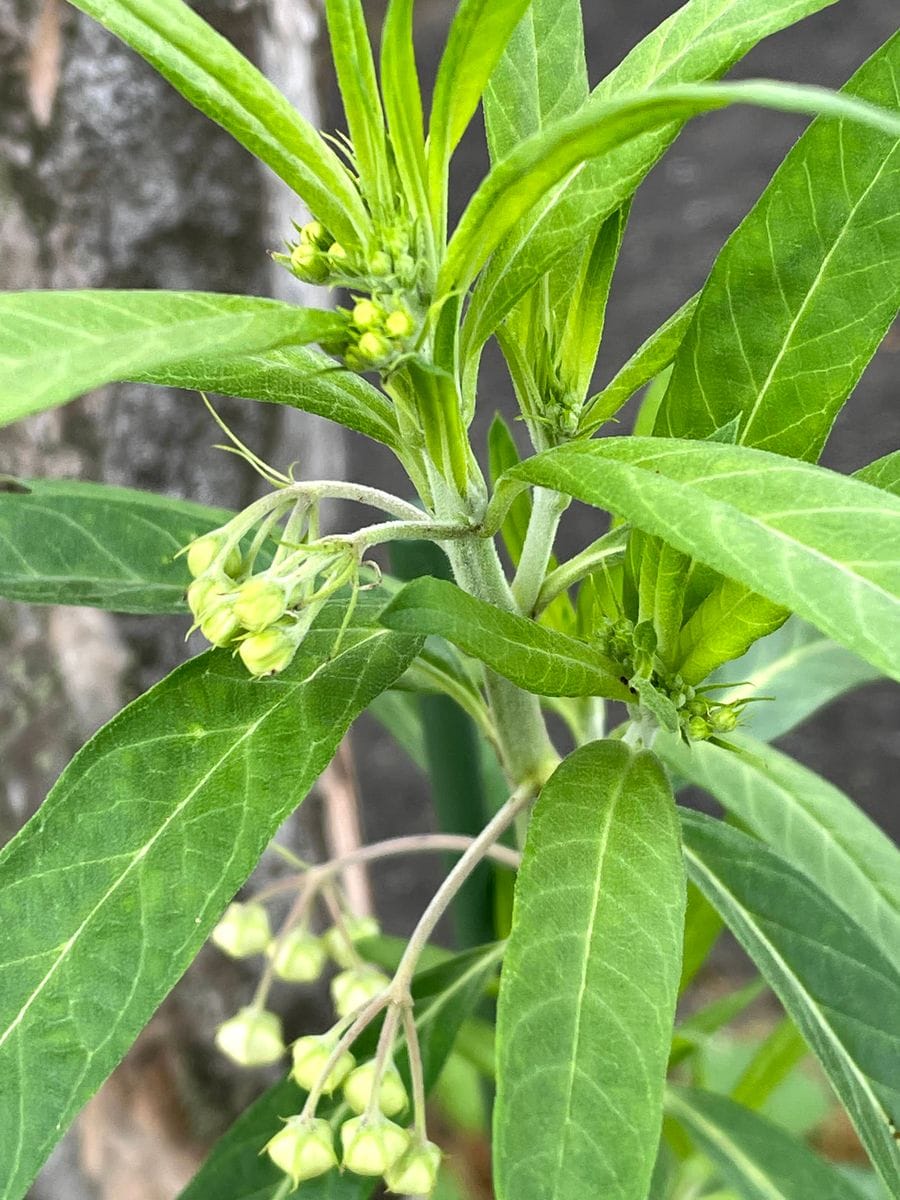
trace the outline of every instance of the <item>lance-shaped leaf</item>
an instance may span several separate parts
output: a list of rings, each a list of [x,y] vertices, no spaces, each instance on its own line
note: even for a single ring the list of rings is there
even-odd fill
[[[442,238],[446,215],[447,168],[452,154],[476,110],[485,88],[510,36],[531,0],[461,0],[452,21],[436,78],[429,124],[428,157],[428,185],[430,202],[438,234]]]
[[[539,455],[510,470],[496,497],[496,512],[519,487],[529,483],[556,489],[591,504],[603,506],[774,602],[792,609],[894,678],[900,678],[900,499],[864,483],[809,464],[741,446],[681,440],[618,437],[566,445]]]
[[[838,1171],[772,1122],[725,1097],[714,1093],[683,1088],[672,1088],[667,1095],[667,1109],[690,1133],[714,1163],[726,1182],[747,1200],[860,1200],[860,1195]]]
[[[900,307],[900,206],[900,136],[882,136],[851,122],[818,120],[805,133],[718,257],[676,360],[670,385],[657,418],[656,435],[706,439],[731,422],[737,422],[737,442],[813,461],[818,458],[836,415],[852,391]],[[873,55],[846,86],[845,93],[900,111],[900,37],[899,33]]]
[[[413,40],[413,16],[414,0],[389,0],[382,30],[381,57],[381,81],[392,150],[411,211],[424,223],[428,220],[423,108]]]
[[[588,165],[527,215],[493,260],[477,287],[466,322],[465,343],[467,355],[475,354],[522,295],[573,248],[592,235],[600,223],[624,203],[679,132],[682,123],[676,121],[637,138]],[[690,0],[644,39],[594,91],[594,100],[612,100],[663,85],[698,82],[718,78],[762,39],[828,6],[833,0],[714,0]]]
[[[178,1200],[279,1200],[285,1177],[261,1151],[280,1126],[285,1116],[300,1111],[305,1095],[289,1078],[272,1087],[240,1117],[216,1145],[201,1169]],[[450,957],[446,962],[417,973],[411,985],[422,1054],[426,1089],[430,1091],[438,1078],[463,1022],[470,1016],[484,992],[485,983],[495,971],[501,947],[492,946]],[[335,1170],[302,1184],[303,1200],[365,1200],[373,1193],[379,1181]],[[357,1043],[356,1052],[359,1059],[375,1054],[378,1026],[366,1030]],[[337,1122],[343,1112],[340,1098],[323,1101],[318,1113]],[[396,1062],[404,1076],[407,1070],[405,1051],[401,1049]]]
[[[645,1200],[654,1163],[661,1121],[662,1094],[679,978],[685,889],[676,815],[670,789],[657,760],[647,752],[635,753],[619,741],[585,745],[565,760],[543,789],[530,824],[523,863],[517,882],[512,931],[501,977],[497,1044],[498,1062],[494,1152],[497,1200],[582,1200],[589,1195],[611,1200]]]
[[[340,241],[365,244],[371,223],[356,187],[342,162],[307,121],[257,69],[182,0],[70,0],[75,6],[93,17],[141,55],[193,105],[225,129],[286,182]]]
[[[784,111],[845,117],[882,134],[900,139],[900,116],[853,97],[819,88],[763,81],[745,83],[680,85],[652,89],[638,95],[608,101],[593,98],[576,113],[524,142],[493,168],[472,198],[451,238],[438,283],[439,296],[468,287],[495,249],[525,214],[556,194],[568,177],[588,160],[605,154],[642,135],[697,115],[741,102]]]
[[[661,735],[655,744],[658,753],[678,775],[710,793],[751,832],[780,853],[839,904],[890,958],[900,946],[900,851],[845,794],[817,775],[776,750],[750,738],[729,735],[738,753],[701,742],[688,747],[669,736]]]
[[[184,557],[174,558],[192,539],[226,522],[233,513],[150,493],[89,483],[38,480],[18,482],[8,490],[0,485],[0,596],[29,603],[83,605],[130,613],[169,613],[186,611],[185,592],[191,580]]]
[[[396,418],[390,404],[380,392],[360,376],[341,368],[335,361],[319,351],[298,345],[235,358],[195,358],[138,374],[135,378],[162,385],[282,404],[329,419],[374,439],[397,451],[401,444]]]
[[[783,735],[832,700],[855,688],[881,677],[878,670],[799,619],[791,618],[779,630],[755,643],[744,656],[724,666],[710,680],[722,686],[715,698],[727,703],[750,697],[760,697],[760,702],[747,705],[742,714],[742,728],[762,741],[770,741]]]
[[[345,322],[335,313],[298,307],[267,299],[206,293],[148,291],[10,292],[0,296],[0,425],[65,402],[90,389],[193,358],[220,357],[224,359],[286,345],[308,343],[339,334]]]
[[[699,293],[691,297],[656,330],[635,352],[605,388],[593,396],[586,402],[579,425],[578,433],[582,435],[591,435],[615,415],[631,396],[654,379],[672,363],[689,327],[699,299]]]
[[[525,690],[544,696],[573,696],[600,695],[629,702],[633,698],[616,665],[587,644],[517,614],[499,609],[463,591],[450,582],[424,577],[407,584],[382,613],[383,624],[399,632],[440,635]]]
[[[751,836],[702,814],[683,812],[682,819],[685,859],[690,877],[717,908],[762,973],[820,1061],[892,1196],[900,1196],[900,1148],[894,1136],[893,1117],[900,1105],[900,976],[894,963],[835,901],[788,861]]]
[[[418,643],[372,627],[373,603],[357,609],[347,649],[329,661],[345,605],[332,603],[286,673],[261,684],[226,652],[213,651],[186,664],[120,714],[91,740],[64,772],[41,809],[0,855],[0,1154],[3,1200],[18,1200],[73,1116],[114,1066],[193,957],[229,899],[246,878],[281,821],[301,801],[356,715],[407,667]]]
[[[895,495],[900,495],[900,449],[888,454],[855,472],[855,477],[871,485],[890,492]]]

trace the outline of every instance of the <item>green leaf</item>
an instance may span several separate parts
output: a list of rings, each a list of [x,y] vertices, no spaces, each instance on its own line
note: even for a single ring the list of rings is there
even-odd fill
[[[900,1195],[900,1149],[892,1133],[892,1120],[900,1105],[900,975],[894,965],[838,904],[786,860],[754,838],[700,813],[681,813],[686,863],[691,878],[717,907],[815,1053],[893,1196]]]
[[[325,11],[333,59],[362,190],[369,200],[372,208],[386,219],[393,209],[393,198],[388,160],[385,127],[373,56],[361,0],[326,0]]]
[[[593,98],[577,113],[525,141],[491,170],[470,201],[451,239],[438,282],[438,296],[467,289],[488,258],[525,214],[539,212],[544,201],[555,199],[569,174],[589,159],[596,159],[645,134],[690,117],[741,102],[784,111],[842,117],[894,138],[900,137],[900,116],[853,97],[814,87],[765,81],[750,81],[730,84],[701,84],[654,88],[637,95],[608,101]],[[525,222],[517,231],[517,237],[532,236],[523,232]]]
[[[443,637],[527,691],[546,696],[571,696],[600,695],[627,701],[632,699],[627,686],[620,681],[618,667],[586,644],[514,613],[501,610],[464,592],[450,582],[422,577],[405,586],[383,612],[381,619],[388,628],[401,632],[437,635]]]
[[[400,178],[411,210],[424,225],[428,219],[423,108],[413,40],[413,16],[414,0],[389,0],[382,30],[381,61],[381,82],[391,144]]]
[[[521,461],[512,433],[501,415],[496,413],[491,424],[488,435],[488,452],[490,481],[493,488],[504,473]],[[527,491],[523,491],[512,502],[499,531],[514,568],[518,565],[525,542],[532,509],[531,497]]]
[[[428,186],[432,214],[438,236],[442,239],[446,220],[447,171],[451,155],[474,114],[489,80],[510,36],[531,0],[460,0],[452,21],[436,78],[429,124],[428,153]]]
[[[368,706],[367,713],[378,721],[406,752],[410,758],[423,772],[427,771],[427,764],[423,729],[417,698],[413,695],[395,690],[391,690],[383,693]]]
[[[529,215],[496,255],[475,291],[465,329],[465,356],[474,356],[517,301],[549,270],[566,257],[568,250],[585,242],[602,222],[631,196],[640,182],[681,130],[682,121],[676,121],[635,139],[591,163]],[[690,0],[643,40],[595,90],[592,100],[609,101],[664,85],[694,83],[719,77],[763,38],[829,5],[834,0]]]
[[[679,991],[683,994],[705,963],[723,928],[723,921],[716,910],[694,884],[688,882],[687,890],[682,969]]]
[[[818,120],[809,128],[784,161],[760,199],[720,252],[676,360],[673,377],[657,418],[656,435],[705,439],[731,421],[739,422],[738,442],[813,461],[818,458],[835,418],[858,381],[900,307],[900,211],[895,200],[900,189],[900,133],[881,137],[851,121]],[[876,52],[841,93],[900,111],[900,33]]]
[[[732,1099],[739,1104],[755,1109],[762,1109],[770,1097],[790,1075],[793,1070],[807,1055],[806,1044],[793,1022],[785,1017],[775,1027],[756,1050],[731,1092]]]
[[[284,1177],[261,1151],[287,1114],[299,1112],[305,1093],[288,1078],[273,1086],[235,1122],[229,1131],[220,1139],[197,1175],[181,1194],[178,1200],[274,1200]],[[458,955],[437,966],[418,973],[412,982],[427,1090],[432,1090],[462,1025],[483,994],[486,980],[496,968],[498,947],[488,947]],[[333,1171],[302,1184],[303,1200],[367,1200],[379,1181]],[[378,1027],[374,1025],[357,1042],[360,1058],[374,1053]],[[324,1102],[320,1111],[337,1121],[341,1102]],[[396,1062],[401,1071],[406,1071],[405,1056],[401,1051]]]
[[[224,524],[233,514],[201,505],[134,490],[80,482],[35,480],[22,482],[13,492],[0,489],[0,596],[25,603],[83,605],[130,613],[170,613],[187,611],[184,597],[190,578],[184,558],[173,558],[194,537]]]
[[[0,296],[0,425],[65,402],[94,387],[202,356],[228,357],[268,350],[277,346],[315,341],[339,332],[345,321],[336,314],[322,310],[305,309],[267,299],[206,293],[134,291],[10,292]]]
[[[832,700],[861,685],[879,678],[882,673],[798,618],[791,618],[780,629],[755,643],[745,655],[723,667],[711,677],[711,682],[724,686],[715,696],[726,704],[748,697],[761,697],[761,702],[748,705],[742,715],[742,728],[762,741],[771,741],[789,731]]]
[[[613,417],[633,394],[649,383],[673,361],[693,318],[699,298],[698,293],[691,297],[674,313],[644,342],[619,371],[608,385],[586,402],[578,428],[579,435],[590,436]]]
[[[498,1200],[583,1200],[587,1196],[603,1196],[605,1200],[645,1200],[655,1159],[661,1123],[662,1090],[671,1037],[679,973],[684,907],[684,880],[674,806],[666,778],[651,753],[634,753],[621,742],[605,741],[581,747],[565,760],[543,789],[530,824],[523,864],[517,881],[513,928],[503,966],[498,1015],[498,1087],[495,1120],[495,1175]]]
[[[900,495],[900,449],[884,456],[856,472],[855,477],[871,485],[890,492],[895,495]]]
[[[814,882],[854,919],[889,958],[900,946],[900,852],[885,834],[846,796],[822,778],[771,747],[747,738],[730,735],[729,739],[738,749],[737,753],[703,742],[686,746],[675,738],[660,735],[654,744],[657,753],[680,776],[711,794],[750,832],[777,851]]]
[[[788,606],[893,678],[900,676],[900,499],[868,485],[812,465],[742,446],[665,439],[620,437],[566,445],[534,457],[508,472],[495,500],[495,514],[521,485],[532,484],[556,489],[590,504],[603,506],[777,604]]]
[[[236,140],[279,175],[306,203],[337,239],[348,244],[367,244],[371,222],[355,185],[340,159],[290,103],[251,63],[181,0],[71,0],[72,4],[94,18],[140,54],[193,105],[233,135]]]
[[[250,872],[278,825],[304,797],[355,716],[403,671],[417,650],[416,641],[385,634],[372,624],[378,604],[367,599],[357,609],[345,651],[328,661],[346,602],[332,602],[284,675],[260,684],[225,652],[213,651],[187,663],[121,713],[89,742],[63,773],[40,811],[0,854],[0,1160],[4,1165],[2,1200],[19,1200],[47,1153],[83,1103],[107,1075],[194,956],[226,904]]]
[[[325,354],[304,347],[292,346],[237,358],[197,358],[137,374],[136,378],[162,385],[282,404],[332,420],[388,446],[399,454],[402,449],[402,441],[393,409],[382,393],[360,376],[344,369]]]
[[[707,1003],[678,1024],[676,1028],[669,1060],[669,1070],[709,1043],[711,1037],[740,1016],[766,989],[765,983],[757,977],[742,987]]]
[[[748,1200],[848,1200],[859,1195],[837,1171],[772,1122],[715,1093],[674,1087],[667,1095],[667,1108],[686,1128],[712,1160],[726,1181]]]

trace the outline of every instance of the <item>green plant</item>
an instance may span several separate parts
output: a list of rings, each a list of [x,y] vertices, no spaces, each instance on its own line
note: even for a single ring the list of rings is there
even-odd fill
[[[5,480],[0,491],[0,593],[23,602],[85,604],[134,613],[187,611],[212,645],[127,708],[82,749],[0,862],[0,1197],[13,1200],[210,934],[229,955],[269,954],[256,999],[219,1029],[219,1048],[251,1066],[283,1057],[282,1027],[264,1003],[272,976],[309,982],[332,956],[337,1025],[293,1044],[291,1073],[238,1121],[184,1194],[186,1199],[364,1198],[382,1176],[395,1192],[428,1195],[438,1183],[441,1156],[426,1132],[425,1095],[448,1062],[494,1074],[493,1035],[478,1012],[503,960],[496,1020],[495,1182],[499,1200],[732,1196],[818,1200],[856,1195],[856,1185],[758,1111],[808,1048],[818,1059],[890,1195],[900,1198],[899,854],[847,797],[765,744],[827,699],[867,677],[900,677],[900,460],[895,452],[848,479],[816,465],[831,425],[896,314],[900,289],[900,35],[878,50],[840,94],[788,84],[715,82],[761,38],[827,5],[830,0],[690,0],[589,93],[578,0],[460,0],[440,64],[426,134],[412,45],[412,0],[389,0],[377,74],[359,0],[327,0],[326,11],[350,136],[328,142],[181,0],[77,0],[291,185],[312,214],[279,258],[299,279],[348,292],[346,305],[326,312],[255,298],[186,293],[25,293],[0,296],[0,420],[6,424],[115,379],[136,379],[293,405],[331,418],[391,448],[418,502],[345,481],[294,481],[236,444],[270,487],[240,514],[87,483]],[[296,867],[276,889],[297,894],[288,923],[273,935],[262,895],[224,911],[283,819],[303,798],[355,717],[370,705],[414,756],[446,771],[450,721],[465,741],[466,830],[360,849],[359,860],[429,849],[460,855],[404,947],[349,917],[335,883],[344,861]],[[658,330],[600,393],[589,394],[613,270],[634,190],[690,117],[739,102],[817,116],[720,255],[704,288]],[[501,837],[514,826],[524,848],[508,939],[450,956],[428,944],[436,922],[480,863],[519,864]],[[504,424],[491,429],[489,487],[468,439],[483,346],[499,341],[535,453],[522,461]],[[766,985],[787,1014],[730,1091],[705,1088],[709,1045]],[[675,1006],[725,923],[736,933],[764,980],[675,1024]],[[493,165],[448,238],[448,165],[481,101]],[[436,542],[448,556],[451,578],[389,578],[365,561],[375,545]],[[557,526],[572,497],[615,515],[614,527],[566,563],[553,558]],[[342,534],[320,533],[318,504],[334,496],[372,506],[390,519]],[[728,811],[724,822],[675,807],[672,783],[703,785]],[[634,436],[594,437],[631,396],[650,383]],[[561,761],[544,723],[548,708],[564,721],[576,749]],[[324,943],[308,924],[319,898],[334,918]],[[626,722],[604,735],[606,700],[627,704]]]

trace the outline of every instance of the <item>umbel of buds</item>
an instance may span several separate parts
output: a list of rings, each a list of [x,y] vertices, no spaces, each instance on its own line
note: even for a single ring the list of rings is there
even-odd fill
[[[410,1139],[409,1133],[398,1125],[380,1115],[369,1117],[364,1115],[345,1121],[341,1128],[340,1134],[343,1152],[341,1161],[344,1168],[362,1176],[382,1176],[398,1161],[407,1149]]]
[[[265,1150],[274,1163],[290,1177],[295,1188],[304,1181],[324,1174],[338,1164],[331,1127],[326,1120],[298,1116],[289,1119],[281,1130],[267,1143]]]
[[[249,1006],[242,1009],[232,1018],[221,1025],[216,1033],[215,1042],[219,1049],[228,1057],[241,1066],[263,1066],[277,1061],[285,1053],[280,1020],[275,1014],[253,1006]]]
[[[247,903],[234,902],[228,907],[222,918],[213,930],[211,937],[213,942],[225,953],[231,957],[239,959],[263,953],[269,945],[271,937],[268,915],[263,905],[255,902]]]

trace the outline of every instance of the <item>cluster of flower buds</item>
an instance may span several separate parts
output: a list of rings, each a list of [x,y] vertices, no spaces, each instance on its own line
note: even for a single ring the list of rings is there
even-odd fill
[[[302,226],[295,226],[298,233],[297,241],[291,244],[289,255],[276,254],[274,258],[288,267],[302,282],[333,287],[362,288],[368,291],[415,293],[418,280],[418,269],[410,232],[399,227],[385,231],[381,238],[381,248],[363,258],[356,249],[344,247],[319,221],[314,220]]]
[[[662,714],[671,714],[671,720],[662,722],[679,731],[685,740],[702,741],[732,732],[738,725],[741,713],[749,700],[744,698],[727,704],[716,700],[708,693],[715,690],[714,686],[696,688],[686,683],[680,674],[668,672],[656,654],[656,636],[651,622],[645,621],[636,625],[625,617],[614,622],[609,621],[597,637],[600,650],[618,664],[642,704]]]
[[[253,574],[254,561],[260,548],[256,543],[245,558],[238,548],[247,523],[242,513],[229,524],[192,542],[187,549],[187,565],[194,578],[187,591],[187,601],[195,620],[195,625],[212,645],[234,649],[253,676],[272,675],[284,670],[292,661],[302,641],[328,597],[355,577],[358,565],[350,549],[333,545],[320,549],[313,544],[282,548],[270,566]]]
[[[357,298],[351,313],[351,337],[343,353],[344,361],[351,369],[363,371],[386,367],[409,349],[417,331],[415,319],[400,296],[377,295],[372,298]]]

